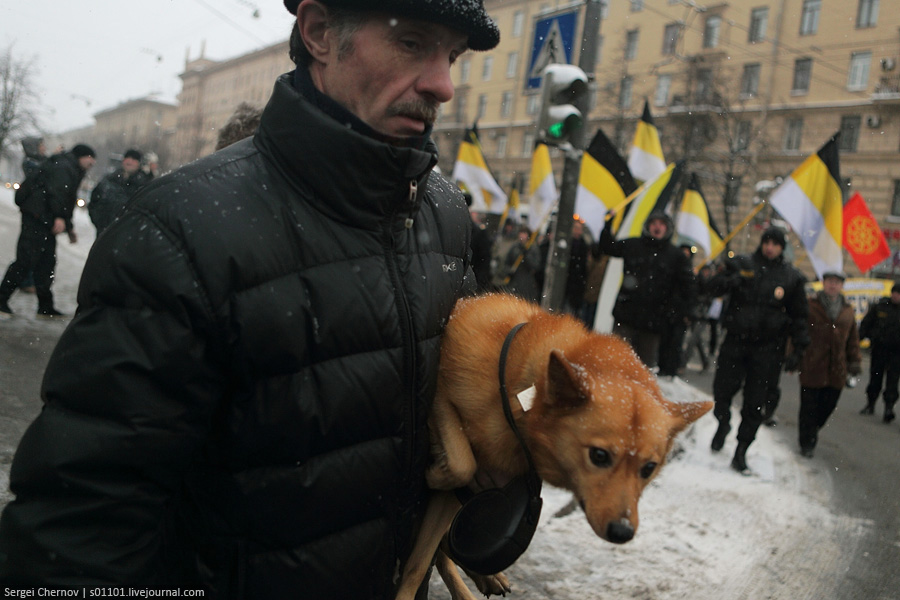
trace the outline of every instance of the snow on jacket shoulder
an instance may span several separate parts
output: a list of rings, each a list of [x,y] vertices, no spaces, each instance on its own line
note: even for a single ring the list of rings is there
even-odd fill
[[[424,506],[424,470],[428,456],[426,417],[435,388],[440,335],[456,299],[475,288],[467,260],[469,220],[460,192],[432,171],[433,153],[389,146],[358,134],[314,110],[282,77],[264,114],[258,135],[155,181],[139,191],[122,216],[96,242],[82,276],[78,312],[51,357],[44,382],[45,410],[25,434],[12,468],[11,489],[17,496],[0,519],[0,573],[73,586],[119,583],[155,587],[203,585],[212,597],[245,598],[293,597],[362,599],[392,597],[396,569],[406,558]]]

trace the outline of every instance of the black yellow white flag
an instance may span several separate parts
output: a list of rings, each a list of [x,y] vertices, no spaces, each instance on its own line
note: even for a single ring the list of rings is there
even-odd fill
[[[606,223],[605,218],[609,210],[621,204],[638,187],[625,161],[604,133],[599,129],[582,157],[581,167],[575,203],[575,211],[588,227],[595,239],[599,236]]]
[[[696,174],[692,173],[687,187],[684,193],[676,221],[676,231],[679,236],[687,238],[703,248],[707,258],[712,258],[720,252],[723,246],[723,236],[717,227],[711,214],[707,203],[701,191],[699,181]]]
[[[486,163],[476,132],[472,128],[466,132],[458,152],[457,158],[451,178],[472,195],[472,209],[501,215],[506,208],[507,202],[507,195],[493,177]]]
[[[839,133],[833,136],[817,153],[808,157],[770,196],[769,202],[791,226],[803,243],[818,278],[828,271],[841,271],[843,267],[842,240],[843,206],[841,190],[837,141]]]
[[[633,177],[637,180],[644,182],[653,180],[666,170],[666,166],[658,131],[653,121],[648,102],[645,100],[642,116],[637,125],[628,159],[628,166]]]
[[[533,231],[537,231],[546,221],[554,207],[558,197],[548,146],[543,143],[538,143],[534,150],[529,185],[529,205],[528,226]]]

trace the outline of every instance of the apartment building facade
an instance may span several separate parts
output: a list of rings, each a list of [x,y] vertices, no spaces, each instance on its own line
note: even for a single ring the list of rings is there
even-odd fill
[[[177,107],[173,104],[159,101],[152,98],[139,98],[123,102],[112,108],[103,110],[93,115],[95,123],[88,140],[96,150],[99,168],[92,174],[92,178],[97,178],[109,169],[116,167],[127,149],[136,148],[144,152],[156,153],[162,166],[170,164],[169,150],[175,129]]]
[[[860,191],[876,216],[896,255],[900,250],[900,14],[877,0],[761,0],[702,4],[687,0],[609,0],[603,7],[601,20],[592,24],[597,40],[591,106],[586,125],[588,140],[600,126],[625,155],[646,98],[649,102],[667,160],[686,159],[688,169],[697,173],[720,228],[731,229],[777,183],[839,130],[842,188],[846,196]],[[542,0],[486,0],[485,6],[501,27],[501,44],[490,52],[464,54],[452,70],[457,96],[443,110],[436,128],[443,170],[450,172],[461,136],[476,120],[488,163],[501,185],[507,187],[529,170],[540,100],[534,77],[550,32],[562,40],[567,61],[577,65],[584,35],[584,2],[565,3]],[[735,237],[734,251],[749,251],[758,242],[760,221],[775,216],[766,208],[756,224]],[[555,152],[555,173],[560,179],[563,159]],[[561,27],[554,32],[546,26],[555,20]]]
[[[214,151],[219,129],[229,120],[240,103],[246,103],[261,108],[267,103],[277,76],[295,68],[288,55],[288,41],[278,43],[254,52],[223,61],[215,61],[202,56],[193,60],[186,60],[184,72],[180,76],[182,83],[182,89],[178,97],[178,108],[176,118],[176,131],[172,149],[173,159],[176,165],[184,164]]]

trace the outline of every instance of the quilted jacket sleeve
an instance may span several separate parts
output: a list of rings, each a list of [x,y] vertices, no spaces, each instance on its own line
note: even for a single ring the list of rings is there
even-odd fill
[[[173,497],[207,433],[211,416],[221,394],[224,378],[208,342],[212,311],[185,252],[151,215],[133,210],[98,240],[87,263],[79,291],[79,312],[61,338],[48,364],[42,387],[43,411],[25,433],[12,465],[10,487],[17,498],[7,506],[0,522],[0,580],[65,587],[122,583],[158,587],[178,577],[166,567],[161,549],[172,518]]]

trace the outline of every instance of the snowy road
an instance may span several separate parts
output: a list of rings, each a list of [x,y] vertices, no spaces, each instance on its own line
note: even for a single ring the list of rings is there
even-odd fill
[[[512,598],[568,600],[583,599],[698,600],[768,600],[830,599],[848,570],[861,541],[874,527],[872,522],[840,514],[833,507],[833,481],[829,471],[803,460],[771,430],[763,428],[748,457],[757,474],[746,478],[728,468],[735,442],[732,436],[722,453],[714,455],[707,448],[716,424],[709,414],[682,436],[678,452],[645,493],[641,503],[640,526],[635,540],[619,547],[596,539],[579,509],[561,516],[555,516],[570,500],[567,493],[544,486],[545,506],[540,527],[528,552],[507,573],[513,585]],[[60,238],[58,278],[54,286],[60,310],[74,312],[77,282],[94,234],[85,212],[79,211],[75,220],[80,242],[72,246]],[[4,438],[0,443],[0,506],[7,500],[9,457],[25,424],[14,411],[37,411],[37,398],[11,397],[9,390],[0,390],[0,418],[4,419]],[[13,321],[0,322],[0,341],[17,335],[56,340],[65,324],[41,321],[34,318],[34,297],[16,293],[11,304],[17,315]],[[0,188],[0,268],[4,269],[13,257],[20,219],[10,192]],[[674,400],[703,395],[682,381],[660,382],[666,395]],[[436,574],[431,581],[432,599],[443,600],[449,597]],[[0,369],[5,382],[19,367],[7,361]],[[900,600],[898,590],[865,600]],[[885,575],[899,582],[896,571]]]

